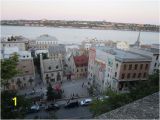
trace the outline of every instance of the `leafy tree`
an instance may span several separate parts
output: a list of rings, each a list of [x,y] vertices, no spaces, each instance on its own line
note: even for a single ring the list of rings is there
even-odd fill
[[[62,95],[62,91],[56,91],[56,90],[52,88],[51,84],[49,83],[47,90],[47,100],[51,100],[60,99]]]
[[[8,80],[12,78],[19,73],[19,70],[17,68],[18,59],[18,55],[16,54],[13,55],[13,56],[8,59],[1,60],[1,83],[4,84],[8,83]]]
[[[16,92],[14,91],[3,91],[1,94],[1,115],[2,119],[14,119],[18,118],[20,119],[24,118],[25,115],[27,110],[26,108],[28,108],[31,104],[31,103],[30,99],[27,99],[23,97],[25,96],[20,96],[16,95]],[[14,106],[14,101],[12,100],[15,96],[17,99],[17,104],[18,105]]]

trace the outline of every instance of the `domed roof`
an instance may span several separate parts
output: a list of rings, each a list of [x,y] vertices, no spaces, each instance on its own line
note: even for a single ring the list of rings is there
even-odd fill
[[[58,41],[56,37],[48,35],[49,34],[42,34],[44,35],[40,35],[40,36],[36,38],[36,40],[41,41]]]

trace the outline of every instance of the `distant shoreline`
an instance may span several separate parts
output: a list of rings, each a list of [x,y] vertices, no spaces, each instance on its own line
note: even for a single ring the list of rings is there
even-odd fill
[[[104,28],[88,28],[84,27],[84,28],[83,27],[79,27],[65,26],[32,26],[18,25],[3,25],[1,24],[0,26],[10,26],[17,27],[15,26],[20,27],[42,27],[55,28],[63,28],[76,29],[83,29],[97,30],[109,30],[122,31],[127,31],[138,32],[140,31],[138,30],[124,29],[112,29],[106,28],[108,29]],[[141,30],[140,32],[148,32],[159,33],[160,31],[151,31],[147,30],[149,31]]]

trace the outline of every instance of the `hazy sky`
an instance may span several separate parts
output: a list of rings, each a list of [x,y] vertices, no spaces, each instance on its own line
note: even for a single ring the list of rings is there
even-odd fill
[[[1,0],[1,19],[41,19],[45,18],[46,19],[51,19],[58,20],[56,19],[67,20],[104,20],[114,22],[125,22],[130,23],[159,24],[159,0]]]

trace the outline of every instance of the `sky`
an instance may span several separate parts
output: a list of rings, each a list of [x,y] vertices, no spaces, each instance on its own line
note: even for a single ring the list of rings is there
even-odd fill
[[[1,2],[1,20],[13,20],[22,19],[35,20],[39,19],[58,20],[81,20],[96,21],[100,21],[104,20],[110,22],[134,23],[147,24],[154,24],[159,25],[159,18],[160,12],[159,7],[160,3],[159,0],[0,0]]]

